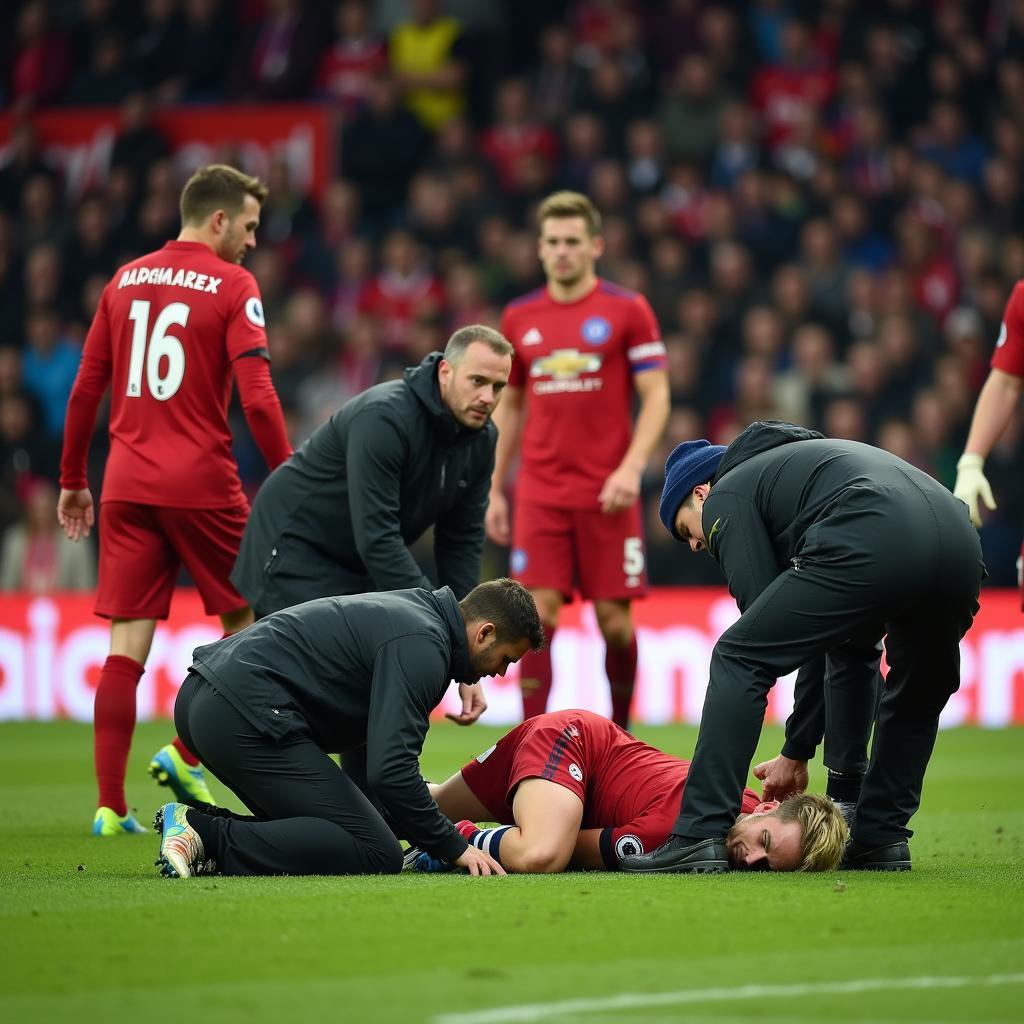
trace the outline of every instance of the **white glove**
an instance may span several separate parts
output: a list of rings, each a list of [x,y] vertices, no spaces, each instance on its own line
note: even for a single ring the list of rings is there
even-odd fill
[[[995,510],[996,506],[990,486],[983,472],[984,458],[977,453],[963,453],[957,464],[957,474],[953,494],[968,505],[972,522],[977,528],[982,525],[978,502],[979,496],[989,510]]]

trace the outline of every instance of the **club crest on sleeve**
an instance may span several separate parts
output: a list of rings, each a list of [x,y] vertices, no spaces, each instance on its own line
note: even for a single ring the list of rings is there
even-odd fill
[[[494,751],[496,748],[496,744],[494,744],[477,756],[475,760],[479,763],[483,763]]]
[[[605,317],[593,316],[584,321],[581,327],[581,338],[590,345],[602,345],[609,339],[612,330],[610,322]]]
[[[614,846],[616,858],[620,860],[627,856],[634,856],[642,854],[645,852],[644,846],[639,837],[633,834],[627,834],[619,837]]]
[[[245,304],[245,314],[250,321],[257,326],[261,327],[265,327],[265,317],[261,301],[255,297],[250,297]]]
[[[576,782],[583,782],[583,773],[579,766],[575,763],[570,763],[568,770],[569,774]]]
[[[996,348],[1002,347],[1005,343],[1007,339],[1007,330],[1005,322],[1001,322],[1000,329],[996,344]]]

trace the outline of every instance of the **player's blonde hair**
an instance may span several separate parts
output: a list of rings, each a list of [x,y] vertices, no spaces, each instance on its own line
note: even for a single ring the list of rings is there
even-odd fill
[[[180,199],[181,221],[183,225],[198,226],[217,210],[222,209],[232,217],[242,211],[245,195],[252,195],[262,207],[268,195],[268,188],[260,179],[246,174],[231,166],[223,164],[212,164],[201,167],[189,178],[182,191]]]
[[[836,805],[825,795],[814,793],[803,793],[786,798],[772,814],[783,822],[797,821],[802,831],[801,861],[797,871],[823,871],[835,869],[838,865],[849,837],[849,831],[845,820]]]
[[[587,232],[591,237],[599,236],[601,229],[601,215],[588,197],[580,192],[564,190],[553,193],[545,198],[538,207],[537,216],[538,229],[542,231],[545,220],[552,218],[560,218],[581,217],[585,221]]]

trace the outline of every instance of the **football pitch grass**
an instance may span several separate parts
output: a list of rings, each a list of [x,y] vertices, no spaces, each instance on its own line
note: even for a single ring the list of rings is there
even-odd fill
[[[1024,730],[941,732],[914,827],[912,874],[831,873],[814,875],[734,874],[715,877],[638,877],[604,872],[478,880],[452,874],[357,878],[161,879],[155,870],[156,836],[90,837],[93,803],[90,727],[65,723],[0,725],[0,1019],[5,1021],[390,1022],[441,1024],[684,1022],[984,1022],[1024,1020],[1024,802],[1020,799]],[[434,725],[423,758],[426,777],[441,779],[491,743],[501,730]],[[164,794],[144,774],[149,756],[170,737],[166,722],[139,726],[131,754],[129,798],[147,825]],[[691,753],[696,733],[691,727],[638,728],[638,735],[675,754]],[[765,732],[758,755],[777,753],[781,733]],[[820,763],[814,762],[811,788],[824,788]]]

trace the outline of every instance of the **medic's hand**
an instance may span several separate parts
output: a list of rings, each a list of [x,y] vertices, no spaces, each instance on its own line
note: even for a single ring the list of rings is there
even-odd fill
[[[791,795],[803,792],[807,789],[809,778],[806,761],[793,760],[781,754],[774,759],[758,764],[753,771],[754,776],[764,783],[762,801],[782,800]]]
[[[461,725],[469,725],[475,722],[487,708],[487,704],[482,685],[478,683],[474,684],[459,683],[459,693],[463,708],[459,714],[446,713],[445,717]]]
[[[469,845],[460,857],[453,862],[455,866],[467,869],[470,875],[477,876],[506,875],[506,872],[500,864],[483,851]]]
[[[979,496],[989,510],[995,510],[996,506],[989,483],[983,473],[984,459],[981,455],[974,453],[963,453],[957,464],[957,473],[953,494],[968,505],[972,522],[977,528],[982,525],[979,509]]]

